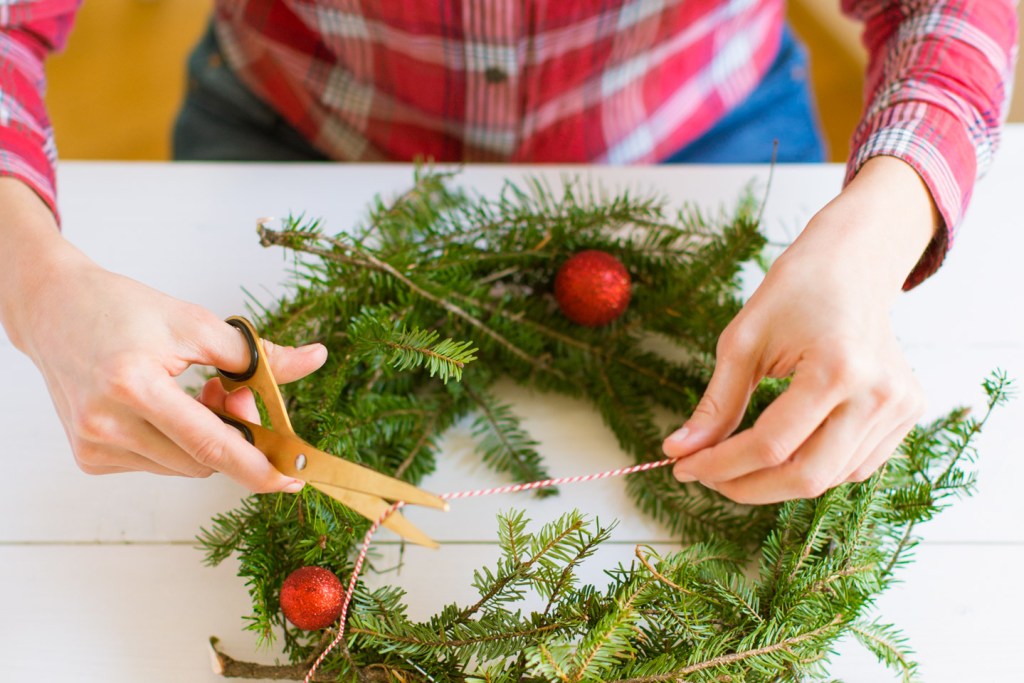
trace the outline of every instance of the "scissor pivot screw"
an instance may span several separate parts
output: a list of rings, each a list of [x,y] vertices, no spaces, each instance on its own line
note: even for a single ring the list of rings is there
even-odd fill
[[[307,463],[307,459],[305,455],[300,453],[296,456],[295,461],[295,466],[298,471],[302,471],[306,467]]]

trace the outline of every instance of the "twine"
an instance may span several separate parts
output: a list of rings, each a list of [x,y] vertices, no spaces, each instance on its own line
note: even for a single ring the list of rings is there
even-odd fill
[[[507,493],[514,493],[559,485],[587,482],[643,472],[673,464],[673,459],[666,459],[589,474],[554,478],[524,483],[481,489],[452,492],[438,495],[442,500],[449,500],[486,496]],[[311,667],[305,678],[303,683],[311,683],[318,668],[331,651],[341,642],[345,634],[347,617],[355,587],[376,532],[380,527],[392,514],[406,505],[405,501],[398,501],[392,505],[370,526],[365,535],[348,583],[339,618],[338,634],[320,654]]]

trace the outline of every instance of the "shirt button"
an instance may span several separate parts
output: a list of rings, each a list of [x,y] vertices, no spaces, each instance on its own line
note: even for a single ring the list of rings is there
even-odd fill
[[[505,82],[508,78],[507,72],[500,68],[492,66],[486,69],[484,73],[485,81],[491,84],[499,84]]]

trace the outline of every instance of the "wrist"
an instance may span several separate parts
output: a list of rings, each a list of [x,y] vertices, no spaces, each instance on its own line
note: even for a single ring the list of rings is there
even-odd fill
[[[875,157],[866,162],[853,180],[808,223],[807,227],[780,260],[813,261],[821,265],[819,276],[827,280],[848,280],[879,295],[895,297],[942,225],[942,221],[927,185],[912,167],[895,157]]]
[[[0,177],[0,294],[0,322],[14,346],[24,351],[29,316],[34,298],[63,264],[85,257],[61,236],[52,213],[43,201],[28,186],[13,178]]]

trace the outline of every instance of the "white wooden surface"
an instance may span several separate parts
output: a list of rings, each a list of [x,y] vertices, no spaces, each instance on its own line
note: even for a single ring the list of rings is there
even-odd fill
[[[109,683],[212,681],[204,640],[217,634],[232,653],[243,658],[254,652],[254,640],[241,630],[248,605],[245,589],[230,563],[215,569],[203,567],[192,539],[214,513],[233,507],[244,492],[222,477],[197,482],[138,475],[91,478],[78,472],[36,369],[0,335],[0,364],[5,382],[0,398],[4,483],[0,497],[0,681],[101,681]],[[261,249],[254,234],[255,218],[304,210],[338,229],[357,221],[374,193],[392,194],[409,186],[409,166],[312,166],[67,163],[59,171],[66,236],[105,266],[224,315],[244,311],[243,287],[269,301],[287,279],[281,251]],[[1024,497],[1016,491],[1024,470],[1018,426],[1024,423],[1023,397],[998,413],[983,437],[979,493],[923,529],[926,539],[900,587],[879,600],[879,612],[902,626],[917,649],[926,681],[1023,680],[1024,600],[1018,581],[1024,561]],[[893,316],[905,348],[930,398],[932,416],[962,404],[982,406],[981,380],[997,366],[1024,380],[1024,317],[1021,313],[1023,233],[1019,225],[1020,191],[1024,184],[1024,129],[1010,129],[993,173],[978,186],[974,204],[948,262],[936,277],[901,299]],[[410,512],[423,528],[447,544],[437,553],[407,549],[404,568],[383,578],[409,587],[413,613],[425,615],[446,601],[468,597],[470,570],[494,556],[494,511],[527,505],[534,520],[543,521],[574,507],[621,522],[613,545],[597,559],[606,566],[630,559],[635,541],[662,541],[667,534],[633,510],[620,480],[570,488],[555,500],[502,497],[458,502],[450,513]],[[585,407],[567,399],[540,397],[511,386],[505,389],[541,441],[554,474],[594,471],[625,462],[600,420]],[[611,188],[649,189],[708,207],[731,204],[749,180],[766,181],[765,167],[546,168],[537,171],[554,180],[565,174],[580,175]],[[837,191],[842,176],[839,166],[779,167],[766,211],[767,228],[776,239],[792,238],[811,214]],[[444,464],[427,485],[434,490],[455,490],[497,481],[472,461],[466,434],[455,430],[446,440]],[[854,644],[843,644],[833,674],[851,682],[894,679]],[[528,169],[472,166],[461,181],[485,193]],[[380,567],[395,559],[396,546],[381,546]]]

